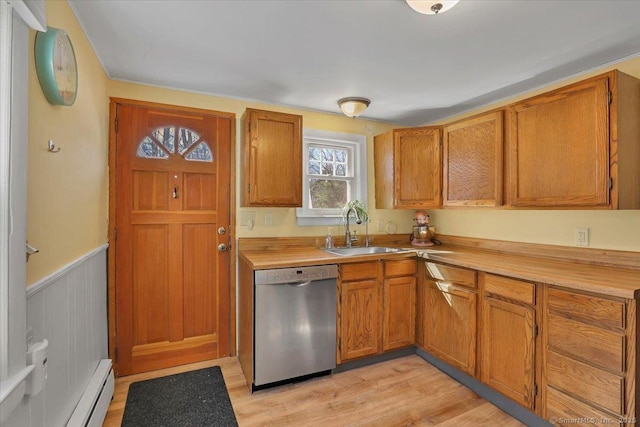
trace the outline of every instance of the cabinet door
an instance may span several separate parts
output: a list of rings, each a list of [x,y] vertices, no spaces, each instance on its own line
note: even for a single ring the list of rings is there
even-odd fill
[[[472,291],[425,279],[424,293],[425,291],[423,314],[424,312],[423,341],[425,349],[446,362],[462,370],[470,375],[475,376],[476,356],[476,293]]]
[[[431,208],[441,206],[442,197],[441,190],[442,175],[441,170],[440,129],[431,127],[407,129],[394,131],[394,208]]]
[[[502,166],[503,152],[503,110],[464,120],[447,126],[443,130],[443,205],[448,206],[498,206],[502,204],[502,182],[503,170]]]
[[[341,283],[341,328],[340,349],[342,361],[359,357],[376,354],[380,351],[380,288],[378,280],[366,280],[354,282]]]
[[[302,116],[258,110],[247,109],[244,116],[245,124],[243,190],[243,206],[269,206],[298,207],[302,206]]]
[[[384,280],[384,312],[383,335],[383,350],[386,351],[415,344],[415,309],[416,287],[416,280],[415,276],[406,276],[387,279]]]
[[[609,98],[608,79],[604,77],[574,85],[515,104],[510,110],[509,158],[510,162],[510,204],[514,206],[545,207],[606,207],[609,203]]]
[[[527,408],[534,410],[535,359],[534,350],[534,342],[535,312],[533,307],[520,305],[485,297],[483,301],[482,316],[483,323],[481,331],[482,348],[480,364],[481,376],[481,381]]]

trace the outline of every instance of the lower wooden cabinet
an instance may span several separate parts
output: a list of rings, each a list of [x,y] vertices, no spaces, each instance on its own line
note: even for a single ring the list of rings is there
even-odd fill
[[[476,376],[476,309],[477,305],[476,284],[476,272],[471,270],[425,262],[424,277],[421,294],[422,331],[420,342],[423,348],[451,365],[467,373],[472,376]]]
[[[535,344],[537,332],[535,302],[535,284],[484,273],[480,273],[480,280],[482,288],[482,327],[480,331],[481,348],[480,357],[480,377],[481,381],[530,410],[534,410],[537,391],[536,380],[536,361]]]
[[[339,269],[340,276],[339,287],[340,287],[338,308],[339,318],[338,349],[339,349],[338,362],[379,353],[381,346],[380,340],[381,332],[380,317],[381,295],[382,291],[379,280],[380,266],[378,262],[364,262],[366,263],[347,264],[341,265]]]
[[[568,425],[561,420],[567,420],[588,418],[594,421],[588,425],[636,425],[637,414],[635,401],[636,365],[636,336],[635,301],[595,295],[549,286],[545,294],[545,322],[543,330],[544,366],[543,374],[544,390],[544,418],[557,420],[556,425]]]
[[[385,276],[383,290],[383,351],[386,351],[413,345],[415,341],[416,285],[416,261],[412,259],[393,261],[384,261]]]
[[[398,259],[340,265],[338,316],[338,363],[376,354],[415,344],[454,367],[472,376],[517,403],[558,426],[637,426],[637,331],[639,322],[636,311],[637,300],[588,293],[546,284],[532,282],[435,262]]]
[[[366,262],[340,265],[338,316],[338,363],[395,349],[415,345],[416,263],[415,259],[403,259]]]

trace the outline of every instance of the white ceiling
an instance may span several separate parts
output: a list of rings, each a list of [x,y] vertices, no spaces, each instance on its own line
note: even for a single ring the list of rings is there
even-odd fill
[[[620,59],[640,54],[640,0],[463,0],[451,10],[439,15],[422,15],[415,12],[402,0],[142,0],[68,0],[110,78],[306,109],[340,113],[336,101],[346,96],[364,96],[373,101],[362,117],[412,126],[425,124],[541,86]]]

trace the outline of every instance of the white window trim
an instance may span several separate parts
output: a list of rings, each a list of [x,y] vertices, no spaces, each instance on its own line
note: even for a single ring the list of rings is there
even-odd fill
[[[308,208],[309,204],[308,196],[309,192],[309,184],[308,180],[304,178],[308,167],[308,146],[314,142],[318,143],[329,144],[334,143],[342,145],[348,144],[357,155],[357,160],[354,164],[353,176],[354,184],[352,187],[352,199],[357,199],[367,207],[367,162],[366,135],[336,132],[313,129],[303,129],[303,180],[302,184],[303,190],[303,208],[296,208],[297,224],[301,226],[336,225],[342,225],[342,218],[341,214],[321,214],[317,211],[313,211]]]

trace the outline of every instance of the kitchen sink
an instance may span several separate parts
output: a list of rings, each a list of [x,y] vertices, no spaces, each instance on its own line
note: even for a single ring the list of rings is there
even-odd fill
[[[412,250],[406,249],[375,246],[368,247],[350,247],[322,248],[323,251],[336,255],[343,256],[351,256],[360,255],[377,254],[400,253],[410,252]]]

